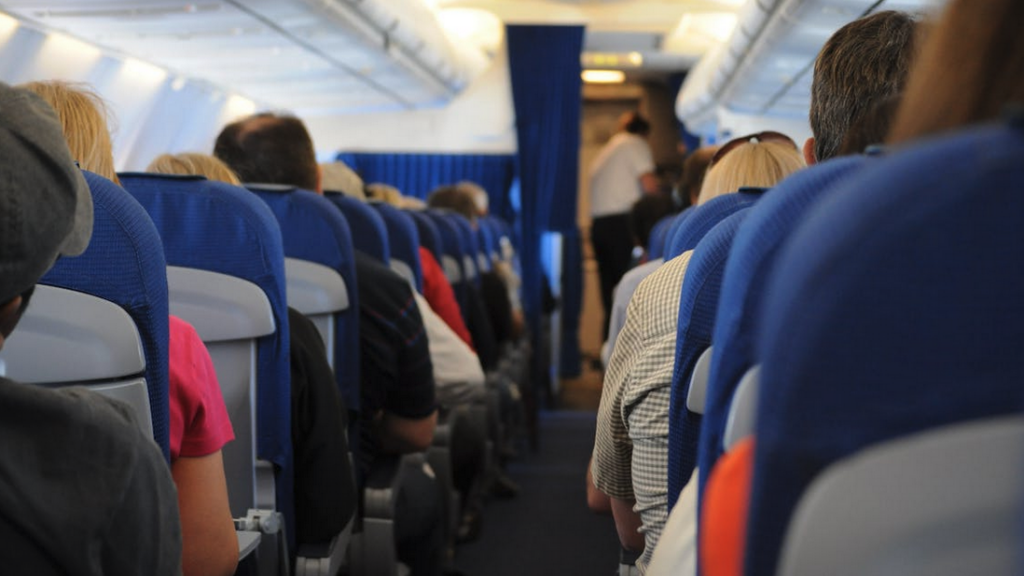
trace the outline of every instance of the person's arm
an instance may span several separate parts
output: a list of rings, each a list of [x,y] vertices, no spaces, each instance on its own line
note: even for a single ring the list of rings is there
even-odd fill
[[[657,194],[660,190],[660,183],[657,177],[652,172],[648,172],[640,175],[640,180],[641,186],[645,194]]]
[[[229,505],[221,451],[201,457],[180,457],[172,463],[171,472],[177,489],[182,535],[183,559],[182,567],[184,576],[227,576],[234,573],[238,560],[238,545]]]
[[[437,421],[437,411],[435,410],[428,416],[416,419],[399,416],[389,412],[383,412],[376,422],[378,443],[381,450],[387,453],[407,453],[424,451],[431,446]]]
[[[633,511],[635,500],[625,500],[612,497],[610,501],[612,514],[621,545],[628,550],[642,552],[645,546],[644,536],[638,530],[641,525],[640,515]]]
[[[602,514],[607,514],[611,512],[611,505],[610,498],[595,486],[591,469],[592,461],[588,462],[586,474],[586,488],[587,504],[591,511]]]

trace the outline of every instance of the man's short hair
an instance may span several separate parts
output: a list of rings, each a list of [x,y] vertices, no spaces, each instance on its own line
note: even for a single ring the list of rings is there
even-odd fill
[[[620,125],[622,130],[628,133],[643,136],[648,136],[651,127],[649,121],[637,111],[632,111],[624,114],[620,120]]]
[[[80,170],[75,164],[68,149],[56,112],[36,94],[0,83],[0,305],[30,290],[55,261],[57,257],[78,255],[86,249],[92,232],[93,206],[89,188]]]
[[[317,189],[318,167],[312,140],[302,121],[296,117],[269,113],[261,113],[227,125],[218,136],[214,148],[214,155],[228,165],[238,176],[242,182],[287,185],[309,190]]]
[[[477,208],[476,203],[471,193],[467,190],[454,185],[445,185],[437,188],[430,192],[427,198],[427,206],[433,208],[440,208],[452,210],[462,215],[471,221],[474,221],[477,215]]]
[[[815,155],[818,162],[837,156],[848,129],[864,114],[879,102],[902,91],[914,53],[915,21],[909,14],[893,11],[883,11],[852,22],[841,28],[829,38],[816,59],[811,93],[810,122],[815,139]]]

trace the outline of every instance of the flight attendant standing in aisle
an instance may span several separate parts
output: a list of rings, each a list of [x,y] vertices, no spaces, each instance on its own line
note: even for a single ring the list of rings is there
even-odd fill
[[[605,314],[603,338],[607,338],[608,317],[612,302],[612,290],[628,269],[634,242],[629,227],[629,213],[635,201],[644,194],[657,194],[658,187],[651,150],[646,138],[650,130],[650,123],[637,112],[628,112],[619,119],[619,132],[608,141],[595,159],[590,172],[590,196],[592,221],[591,240],[598,266],[602,304]]]

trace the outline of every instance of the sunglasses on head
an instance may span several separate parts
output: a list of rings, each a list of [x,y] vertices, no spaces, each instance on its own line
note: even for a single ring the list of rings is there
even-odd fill
[[[787,143],[797,149],[796,143],[788,136],[779,132],[773,131],[764,131],[735,138],[734,138],[719,148],[712,158],[709,164],[709,169],[716,164],[731,151],[743,144],[750,142],[754,143],[767,142],[782,142]]]

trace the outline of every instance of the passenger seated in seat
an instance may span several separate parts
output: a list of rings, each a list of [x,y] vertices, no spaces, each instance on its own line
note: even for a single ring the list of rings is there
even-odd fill
[[[151,438],[142,435],[129,406],[82,389],[49,389],[23,385],[0,377],[0,437],[5,445],[0,454],[0,476],[4,478],[0,492],[0,562],[12,572],[38,575],[83,574],[172,576],[181,572],[181,536],[174,485],[162,453]],[[85,250],[92,231],[92,203],[89,189],[66,146],[56,113],[36,95],[0,84],[0,263],[0,348],[11,334],[29,302],[37,281],[59,257],[76,256]]]
[[[354,514],[357,500],[347,438],[348,411],[337,387],[333,372],[327,358],[325,346],[313,322],[296,310],[288,308],[291,376],[292,438],[295,473],[296,540],[299,545],[326,544],[339,534]],[[154,159],[147,168],[148,172],[169,174],[198,175],[237,186],[241,182],[231,169],[216,157],[200,153],[183,153],[175,155],[164,154]]]
[[[409,285],[401,276],[357,251],[356,264],[360,315],[361,370],[361,467],[364,473],[377,461],[392,455],[424,451],[431,445],[437,416],[432,368],[422,321]],[[298,118],[269,114],[258,114],[225,126],[215,142],[214,155],[232,168],[242,181],[285,185],[322,192],[321,177],[312,142],[303,123]],[[399,559],[410,567],[414,575],[441,573],[444,531],[436,483],[422,470],[415,470],[410,483],[400,496],[396,519],[396,536]]]
[[[915,20],[907,13],[884,11],[851,22],[834,33],[819,52],[815,63],[811,94],[810,117],[813,136],[804,143],[803,152],[805,160],[811,164],[837,157],[850,131],[878,106],[902,92],[915,52]],[[700,521],[701,568],[705,575],[742,574],[746,511],[755,440],[748,437],[716,462],[705,488]],[[659,569],[657,575],[677,573],[678,568],[666,560]]]
[[[216,576],[233,574],[238,561],[238,544],[230,511],[221,448],[235,437],[208,352],[194,330],[187,322],[172,316],[169,323],[169,397],[171,469],[178,491],[183,543],[182,565],[185,576]],[[109,132],[107,128],[104,104],[100,98],[83,87],[61,82],[33,82],[23,86],[42,97],[57,112],[68,145],[81,167],[117,182]]]
[[[682,285],[692,250],[664,264],[641,282],[629,303],[626,320],[612,352],[603,385],[591,472],[596,488],[610,497],[612,510],[623,547],[644,553],[635,563],[640,573],[644,574],[667,517],[668,435],[669,404],[676,346],[677,322]],[[788,175],[805,166],[795,143],[783,135],[775,133],[735,140],[723,146],[711,163],[698,200],[702,203],[745,186],[769,188]],[[636,537],[638,529],[644,539]]]
[[[478,291],[472,284],[467,291],[469,300],[467,324],[486,370],[490,371],[496,366],[499,355],[498,346],[512,342],[522,331],[521,314],[518,322],[514,316],[511,302],[505,284],[494,271],[487,272],[479,270],[480,286]],[[427,207],[451,210],[466,218],[472,226],[476,226],[476,204],[472,196],[468,191],[451,186],[442,186],[432,191],[428,196]]]

